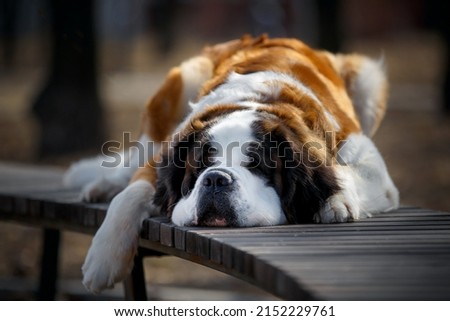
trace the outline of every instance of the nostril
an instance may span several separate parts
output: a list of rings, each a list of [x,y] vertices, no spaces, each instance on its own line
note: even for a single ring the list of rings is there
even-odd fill
[[[216,183],[217,186],[224,186],[229,185],[225,179],[221,177],[218,177]]]
[[[208,187],[212,186],[213,182],[212,184],[212,179],[209,177],[205,177],[203,181],[203,185],[207,187]]]

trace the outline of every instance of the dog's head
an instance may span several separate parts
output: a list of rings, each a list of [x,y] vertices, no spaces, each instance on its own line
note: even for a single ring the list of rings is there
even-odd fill
[[[260,226],[310,222],[328,198],[340,189],[333,166],[339,141],[351,132],[357,131],[361,128],[351,101],[352,95],[362,99],[362,94],[372,95],[378,100],[382,91],[379,87],[374,95],[373,88],[358,90],[359,56],[347,62],[344,58],[323,53],[313,56],[310,51],[305,64],[305,54],[281,57],[290,63],[288,72],[282,73],[263,70],[271,55],[237,62],[223,81],[206,90],[204,95],[193,106],[193,113],[179,129],[170,142],[164,145],[158,168],[157,190],[153,201],[172,218],[174,224],[189,226]],[[327,139],[327,132],[335,134]]]
[[[155,201],[172,216],[172,220],[178,225],[223,226],[256,226],[281,224],[287,222],[307,222],[329,196],[338,189],[333,171],[326,166],[326,154],[312,137],[303,137],[299,139],[299,130],[286,125],[284,120],[265,109],[255,110],[226,106],[217,106],[207,110],[188,125],[189,129],[177,135],[167,147],[158,171],[159,182]]]

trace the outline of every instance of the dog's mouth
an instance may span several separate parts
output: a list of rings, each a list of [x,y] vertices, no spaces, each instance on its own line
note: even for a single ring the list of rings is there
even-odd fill
[[[211,198],[207,195],[200,198],[198,208],[197,215],[197,219],[196,226],[221,227],[228,227],[237,226],[235,212],[232,205],[227,196],[220,196],[216,195]]]
[[[204,219],[199,222],[199,226],[218,227],[228,227],[229,225],[229,224],[228,220],[224,217],[221,217],[213,216],[206,219]]]

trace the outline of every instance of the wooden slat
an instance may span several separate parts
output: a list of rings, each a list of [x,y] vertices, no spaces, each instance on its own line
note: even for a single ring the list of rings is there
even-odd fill
[[[186,251],[186,235],[189,228],[182,227],[178,227],[174,229],[174,245],[177,250]]]
[[[142,228],[140,245],[147,249],[176,256],[202,264],[248,281],[284,299],[375,300],[450,300],[450,214],[421,208],[404,207],[395,211],[377,214],[357,222],[342,224],[325,224],[291,225],[251,228],[198,228],[176,227],[166,217],[153,217],[145,220]],[[94,233],[104,219],[109,204],[87,204],[78,201],[78,191],[61,187],[62,171],[49,168],[26,167],[4,164],[0,168],[0,219],[13,221],[47,228],[66,229],[87,233]]]
[[[222,252],[223,252],[222,248],[223,246],[223,242],[219,240],[215,239],[211,239],[210,242],[210,257],[209,259],[216,264],[222,264],[223,260],[222,259]]]
[[[164,222],[160,224],[160,244],[168,247],[174,247],[174,224],[170,222]]]

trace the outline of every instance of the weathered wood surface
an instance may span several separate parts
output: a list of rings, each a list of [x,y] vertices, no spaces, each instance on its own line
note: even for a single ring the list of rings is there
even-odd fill
[[[450,214],[426,209],[404,207],[393,212],[376,215],[372,218],[348,224],[314,225],[293,225],[253,228],[194,228],[176,227],[168,219],[160,217],[147,219],[143,226],[140,243],[141,247],[187,259],[216,269],[248,281],[284,299],[367,300],[450,300]],[[40,227],[64,229],[93,234],[104,218],[108,204],[88,204],[78,201],[78,191],[63,188],[61,184],[62,171],[52,168],[28,167],[0,164],[0,219],[9,220]]]

